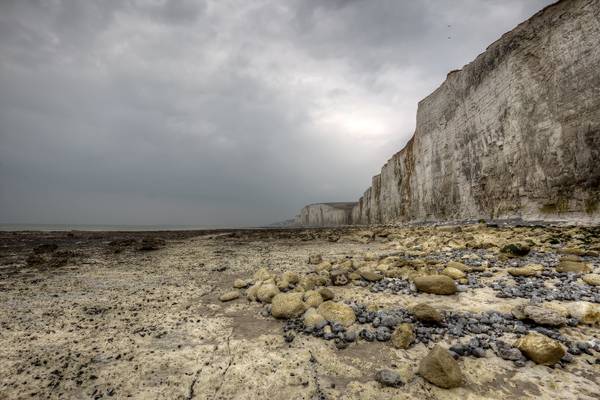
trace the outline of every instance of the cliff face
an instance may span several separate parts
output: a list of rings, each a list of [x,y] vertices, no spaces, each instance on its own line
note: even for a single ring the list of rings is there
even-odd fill
[[[301,211],[299,215],[295,217],[294,225],[309,226],[321,226],[344,225],[348,225],[352,223],[352,212],[357,203],[326,203],[312,204],[304,207]]]
[[[352,211],[351,222],[361,224],[437,220],[457,220],[487,218],[512,218],[556,220],[566,219],[600,223],[600,0],[563,0],[541,11],[494,43],[482,54],[460,71],[453,71],[436,91],[419,103],[415,134],[405,147],[387,162]]]

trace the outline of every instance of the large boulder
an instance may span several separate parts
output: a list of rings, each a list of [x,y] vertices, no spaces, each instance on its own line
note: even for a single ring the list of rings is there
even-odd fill
[[[291,284],[286,278],[282,276],[278,276],[276,279],[276,284],[279,290],[283,291],[287,291],[289,288]]]
[[[448,266],[440,273],[447,276],[455,280],[461,279],[466,277],[466,273],[458,269],[453,267]]]
[[[246,294],[248,301],[255,301],[257,300],[257,296],[258,290],[261,286],[261,282],[257,282],[247,289]]]
[[[541,325],[554,326],[561,326],[566,325],[567,321],[565,317],[554,310],[547,308],[538,306],[530,305],[522,307],[522,311],[525,317]]]
[[[233,290],[235,291],[230,291],[222,294],[219,296],[219,300],[223,302],[225,302],[237,299],[240,297],[240,292],[237,290]]]
[[[319,292],[314,290],[312,290],[304,293],[304,301],[307,307],[312,307],[317,308],[324,301],[323,298]]]
[[[264,283],[257,289],[256,294],[256,298],[261,302],[266,303],[270,303],[274,296],[280,293],[278,287],[273,283]]]
[[[527,335],[522,337],[515,342],[514,347],[518,348],[526,357],[538,364],[547,365],[555,365],[565,354],[565,350],[559,342],[548,337],[547,336],[535,333],[530,333]]]
[[[448,389],[458,387],[462,384],[462,373],[457,362],[448,351],[439,345],[435,345],[426,357],[421,360],[418,372],[427,381],[439,387]]]
[[[539,264],[529,264],[523,267],[511,268],[508,269],[508,273],[513,276],[522,276],[527,277],[538,276],[543,270],[543,266]]]
[[[320,263],[314,267],[315,272],[328,271],[332,270],[332,266],[331,262],[325,261]]]
[[[447,267],[457,269],[463,272],[467,273],[472,271],[472,267],[469,266],[464,264],[464,263],[454,261],[450,261],[447,263]]]
[[[396,327],[391,337],[392,344],[395,348],[402,349],[408,349],[412,343],[415,339],[414,329],[412,324],[408,323],[402,323]]]
[[[600,324],[600,306],[596,304],[585,302],[580,301],[571,303],[567,306],[570,315],[576,318],[580,321],[585,324],[592,325]]]
[[[443,317],[441,313],[430,305],[424,303],[420,303],[413,307],[412,311],[416,319],[422,322],[436,323],[440,323],[443,321]]]
[[[304,314],[303,318],[303,322],[306,327],[314,328],[315,326],[324,325],[326,322],[325,318],[317,312],[317,310],[313,308],[309,308]]]
[[[304,313],[305,307],[303,300],[303,293],[281,293],[273,296],[271,303],[272,303],[271,312],[272,316],[276,318],[286,319],[298,317]]]
[[[313,290],[317,285],[315,276],[303,276],[300,280],[296,288],[300,288],[306,291],[311,290]]]
[[[582,275],[582,280],[589,285],[594,286],[600,286],[600,274],[587,274],[583,276]]]
[[[449,277],[444,275],[429,275],[427,276],[415,277],[414,280],[415,285],[418,290],[427,293],[442,295],[450,295],[456,293],[457,289],[455,284],[453,280]]]
[[[590,266],[582,262],[578,261],[573,261],[562,259],[556,267],[556,272],[568,272],[583,273],[587,273],[591,272]]]
[[[321,315],[328,321],[336,322],[345,326],[350,326],[355,322],[356,318],[355,314],[352,308],[345,304],[337,302],[330,301],[326,301],[319,306],[317,311]]]
[[[276,282],[279,289],[285,291],[299,283],[300,279],[298,273],[287,271],[282,274],[276,278]]]
[[[299,275],[296,273],[291,271],[287,271],[282,274],[282,279],[287,281],[291,284],[297,284],[299,281]]]
[[[364,267],[366,268],[361,268],[358,272],[360,276],[364,279],[368,281],[374,282],[383,279],[383,276],[377,272],[371,269],[372,268]]]
[[[258,281],[265,281],[269,279],[273,278],[273,274],[263,267],[256,271],[254,275],[253,276],[255,282]]]

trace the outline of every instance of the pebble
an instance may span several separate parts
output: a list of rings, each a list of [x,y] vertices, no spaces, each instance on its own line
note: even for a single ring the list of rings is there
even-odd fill
[[[489,286],[499,293],[495,294],[500,298],[526,298],[531,299],[538,303],[545,301],[551,301],[555,300],[564,301],[586,301],[596,303],[600,303],[600,287],[577,283],[580,274],[570,272],[564,273],[555,272],[544,270],[541,277],[513,277],[512,280],[516,284],[511,284],[509,279],[501,279],[494,282]],[[547,287],[544,283],[552,278],[555,282],[554,287]]]
[[[375,340],[375,335],[371,331],[364,329],[360,331],[359,336],[361,338],[369,342],[371,342]]]
[[[378,371],[375,375],[375,380],[385,386],[394,387],[398,387],[403,385],[404,383],[400,375],[396,372],[388,369]]]
[[[389,328],[381,326],[377,328],[375,332],[375,336],[378,341],[386,341],[390,340],[391,336],[391,332]]]

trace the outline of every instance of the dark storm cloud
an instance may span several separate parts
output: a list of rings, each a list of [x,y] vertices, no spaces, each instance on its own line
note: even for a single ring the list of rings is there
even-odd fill
[[[546,0],[375,1],[347,0],[246,1],[236,0],[204,1],[28,1],[0,1],[0,222],[142,224],[208,224],[231,225],[262,224],[290,217],[306,202],[356,200],[386,159],[400,149],[413,132],[417,102],[443,81],[447,72],[469,62],[491,42],[550,2]]]

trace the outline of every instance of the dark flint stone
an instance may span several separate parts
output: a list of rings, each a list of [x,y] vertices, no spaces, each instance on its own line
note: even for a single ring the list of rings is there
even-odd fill
[[[397,372],[390,370],[381,370],[376,373],[375,377],[376,381],[380,383],[385,386],[394,387],[398,387],[404,384],[401,377]]]
[[[360,331],[359,336],[363,339],[370,342],[374,341],[375,337],[375,336],[372,332],[365,329],[364,329]]]
[[[348,342],[353,342],[356,340],[356,336],[357,336],[355,332],[351,331],[352,332],[345,332],[344,335],[344,340]]]
[[[568,353],[561,358],[560,362],[563,363],[570,363],[574,361],[574,356]]]
[[[466,350],[466,349],[463,345],[457,344],[455,344],[449,348],[449,350],[461,356],[465,354]]]
[[[483,358],[486,356],[486,352],[483,348],[479,347],[475,348],[471,351],[471,353],[472,355],[478,358]]]

